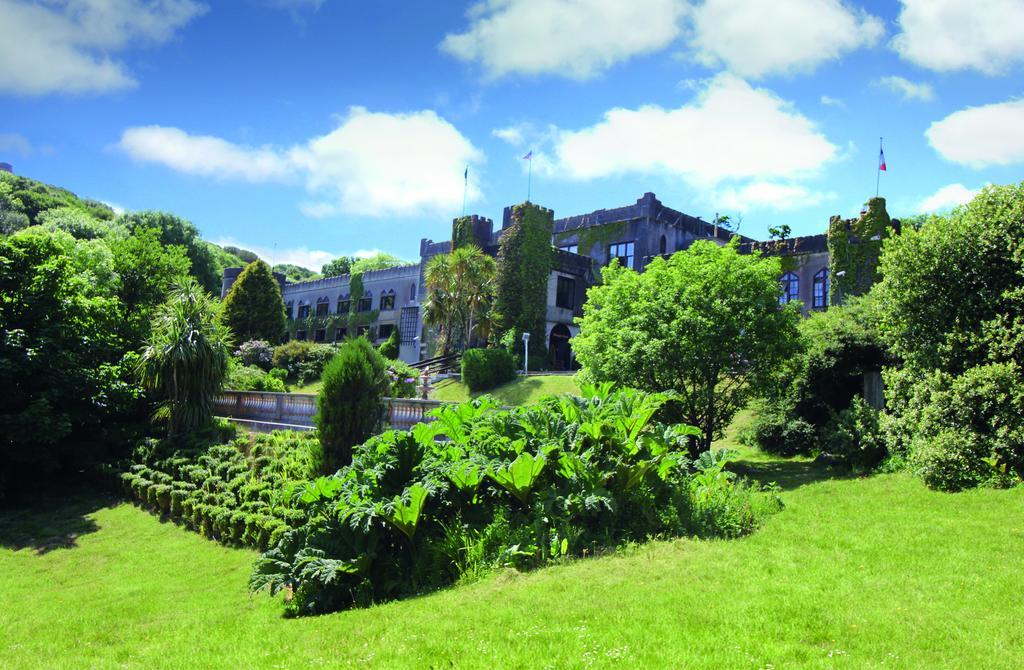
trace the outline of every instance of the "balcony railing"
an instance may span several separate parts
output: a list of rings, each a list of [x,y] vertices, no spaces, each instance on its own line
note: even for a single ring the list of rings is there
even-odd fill
[[[225,391],[214,402],[214,413],[219,417],[226,418],[259,429],[266,430],[275,428],[301,430],[313,429],[313,417],[316,412],[316,394],[239,391]],[[418,423],[431,420],[427,412],[446,403],[430,400],[395,398],[385,398],[388,425],[396,429],[408,429]]]

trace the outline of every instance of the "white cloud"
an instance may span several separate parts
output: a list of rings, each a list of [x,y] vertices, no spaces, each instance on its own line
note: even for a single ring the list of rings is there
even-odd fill
[[[518,124],[507,127],[493,130],[492,135],[500,139],[513,146],[522,146],[525,141],[525,134],[527,130],[524,124]]]
[[[680,33],[680,23],[689,5],[683,0],[497,0],[485,0],[473,6],[469,12],[470,26],[466,32],[447,34],[440,46],[442,50],[463,61],[480,63],[489,78],[498,78],[512,73],[528,75],[556,74],[576,79],[590,78],[631,57],[660,50],[672,42]]]
[[[289,151],[289,159],[305,174],[308,190],[331,197],[344,212],[365,215],[410,214],[422,209],[442,212],[457,209],[463,200],[463,172],[467,165],[484,162],[483,154],[450,123],[429,110],[405,114],[373,113],[355,106],[337,129]],[[482,195],[471,173],[466,200],[475,201]]]
[[[1024,61],[1024,41],[1020,38],[1024,30],[1024,4],[1018,0],[977,0],[970,2],[959,0],[902,0],[903,7],[898,19],[902,32],[894,37],[891,45],[904,58],[918,65],[937,71],[972,69],[991,75],[1003,73],[1013,65]]]
[[[375,113],[354,106],[333,131],[289,148],[268,146],[254,147],[231,143],[218,137],[191,135],[181,129],[152,126],[125,129],[117,147],[138,161],[158,163],[187,174],[254,182],[279,182],[301,179],[316,200],[298,205],[307,216],[321,218],[343,213],[375,216],[412,214],[424,210],[450,213],[462,203],[464,168],[484,162],[484,155],[452,125],[431,110],[402,114]],[[474,201],[483,196],[471,169],[466,201]]]
[[[814,123],[770,91],[753,87],[732,75],[722,74],[711,81],[692,103],[674,109],[646,106],[635,109],[612,108],[598,124],[580,130],[563,132],[555,148],[557,172],[570,178],[589,179],[628,173],[659,174],[680,178],[698,187],[716,186],[726,180],[796,179],[811,174],[836,157],[837,147],[817,130]]]
[[[882,86],[901,96],[904,101],[916,100],[925,101],[930,101],[934,99],[934,91],[931,85],[924,82],[920,83],[916,83],[899,76],[885,76],[876,81],[876,85]]]
[[[124,65],[112,59],[111,54],[133,48],[166,42],[183,26],[207,10],[204,6],[190,0],[161,0],[157,2],[143,2],[139,0],[56,0],[44,3],[31,3],[20,0],[0,0],[0,91],[22,95],[42,95],[55,92],[72,93],[98,93],[133,87],[137,83]]]
[[[161,163],[179,172],[223,179],[239,179],[252,182],[264,182],[281,180],[289,175],[293,169],[281,152],[271,147],[257,148],[233,144],[217,137],[200,135],[191,135],[177,128],[157,126],[126,128],[117,146],[136,161]]]
[[[884,35],[884,24],[880,19],[858,9],[852,9],[839,0],[748,0],[742,3],[731,0],[708,0],[694,10],[693,34],[690,41],[698,61],[711,67],[723,65],[732,72],[751,78],[757,78],[771,74],[789,74],[812,71],[824,62],[835,59],[850,51],[875,44]]]
[[[0,133],[0,152],[5,152],[16,153],[22,156],[27,156],[33,153],[33,148],[30,142],[22,135],[15,133]]]
[[[832,97],[827,95],[822,95],[820,98],[820,104],[827,106],[831,106],[841,108],[845,108],[846,106],[845,102],[841,99]]]
[[[981,168],[993,165],[1010,165],[1024,162],[1024,99],[963,109],[931,124],[925,134],[932,147],[947,160],[977,168]]]
[[[929,213],[948,210],[971,201],[981,189],[972,190],[959,183],[954,183],[940,188],[933,194],[923,199],[917,206],[916,211],[924,213]]]
[[[826,200],[835,199],[836,194],[829,192],[815,192],[801,185],[789,183],[758,181],[739,188],[728,188],[714,195],[715,202],[724,210],[745,212],[754,209],[769,209],[777,211],[788,211],[816,205]]]
[[[360,249],[353,252],[337,252],[319,249],[311,249],[305,246],[283,248],[249,244],[239,241],[233,237],[221,237],[213,242],[220,246],[233,246],[253,252],[261,259],[272,265],[286,264],[297,265],[318,272],[324,264],[342,256],[351,256],[357,258],[369,258],[385,252],[379,248],[367,249]]]

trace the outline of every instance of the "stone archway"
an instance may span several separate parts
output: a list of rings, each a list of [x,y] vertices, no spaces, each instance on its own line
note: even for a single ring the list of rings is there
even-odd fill
[[[556,324],[551,331],[549,337],[548,347],[551,358],[553,370],[570,370],[572,361],[569,341],[571,337],[571,333],[568,327],[564,324]]]

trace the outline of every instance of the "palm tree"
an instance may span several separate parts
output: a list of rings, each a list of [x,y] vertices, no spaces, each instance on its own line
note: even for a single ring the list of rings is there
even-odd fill
[[[435,256],[428,262],[425,272],[427,295],[424,307],[424,322],[438,330],[438,344],[445,355],[453,349],[462,350],[471,344],[474,332],[487,336],[487,330],[479,326],[491,324],[488,316],[491,299],[493,298],[496,267],[495,260],[473,245],[465,245],[448,254]]]
[[[219,319],[218,306],[194,279],[188,279],[172,291],[167,301],[156,310],[149,340],[142,352],[139,367],[144,386],[158,396],[159,402],[156,418],[167,421],[169,438],[202,427],[212,419],[213,399],[221,391],[231,348],[229,332]]]

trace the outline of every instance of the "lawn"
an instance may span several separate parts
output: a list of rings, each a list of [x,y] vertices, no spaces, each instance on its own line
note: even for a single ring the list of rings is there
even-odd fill
[[[1024,661],[1024,490],[979,490],[953,495],[931,492],[906,474],[838,479],[809,462],[757,458],[741,466],[785,483],[786,509],[753,536],[737,541],[662,540],[600,558],[581,560],[525,574],[511,572],[412,599],[321,617],[293,620],[281,619],[279,604],[263,595],[251,597],[244,588],[254,553],[224,548],[127,504],[94,495],[66,496],[29,512],[0,513],[0,667],[127,667],[131,668],[254,667],[608,667],[775,668],[791,667],[1020,668]]]
[[[444,380],[437,385],[431,395],[431,399],[454,402],[460,402],[487,393],[496,397],[502,404],[511,406],[531,403],[544,396],[567,393],[576,394],[580,393],[573,375],[540,375],[525,377],[518,377],[514,380],[486,392],[471,393],[462,382],[452,379]]]

